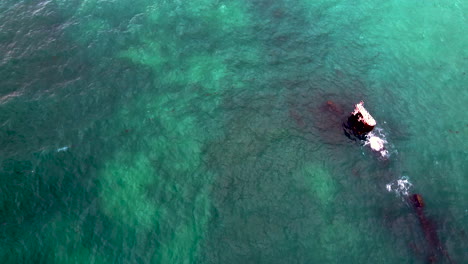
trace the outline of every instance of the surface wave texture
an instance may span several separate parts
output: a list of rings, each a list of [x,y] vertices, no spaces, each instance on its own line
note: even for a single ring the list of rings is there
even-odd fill
[[[454,1],[234,0],[108,0],[1,0],[0,7],[0,263],[270,263],[446,263],[468,263],[468,165],[467,12],[467,1]],[[358,101],[363,100],[388,144],[389,158],[383,159],[361,143],[345,137],[341,125]],[[405,197],[386,190],[399,179],[411,182],[410,193],[419,193],[424,199],[424,211],[414,208]]]

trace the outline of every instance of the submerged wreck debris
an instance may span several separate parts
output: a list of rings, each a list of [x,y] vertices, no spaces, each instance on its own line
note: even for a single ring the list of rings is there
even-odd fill
[[[341,114],[339,115],[343,114],[343,110],[334,102],[330,100],[328,100],[325,105],[328,111],[329,111],[336,114]]]
[[[449,262],[453,263],[448,253],[444,248],[441,243],[438,237],[435,225],[425,216],[424,209],[425,205],[422,196],[419,194],[413,194],[409,196],[409,201],[416,213],[418,218],[426,240],[429,248],[429,255],[428,259],[429,263],[436,263],[438,255],[441,254],[446,257]]]
[[[354,110],[348,118],[344,124],[345,130],[345,134],[349,137],[351,137],[351,134],[357,138],[361,140],[365,140],[367,134],[373,130],[376,125],[376,121],[375,120],[364,107],[364,102],[360,100],[360,103],[356,104]]]
[[[404,176],[395,183],[387,184],[387,190],[396,192],[400,196],[405,197],[415,212],[424,235],[426,242],[426,247],[428,250],[428,263],[442,262],[445,258],[449,263],[453,263],[447,251],[443,246],[438,236],[436,225],[425,215],[425,204],[421,194],[414,193],[410,193],[408,189],[412,186],[407,177]],[[387,158],[389,154],[386,148],[387,141],[385,136],[382,132],[382,128],[377,128],[373,131],[377,124],[375,120],[365,108],[362,100],[355,107],[353,112],[347,118],[343,123],[344,134],[350,139],[364,141],[364,146],[369,145],[372,150],[380,153],[383,158]],[[331,101],[327,101],[325,106],[328,111],[332,113],[340,113],[339,108]],[[411,246],[419,252],[418,243]]]

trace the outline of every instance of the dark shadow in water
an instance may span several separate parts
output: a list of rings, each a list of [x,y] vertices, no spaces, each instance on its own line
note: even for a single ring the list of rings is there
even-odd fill
[[[322,32],[316,27],[316,34],[311,36],[303,28],[315,26],[298,10],[276,1],[254,1],[255,10],[267,23],[257,25],[258,30],[257,37],[264,42],[263,64],[258,66],[266,73],[275,73],[262,79],[257,79],[251,82],[252,89],[241,92],[231,91],[225,94],[225,99],[221,108],[227,118],[223,137],[205,146],[206,166],[217,175],[213,187],[212,201],[214,205],[206,237],[198,263],[325,263],[331,257],[320,254],[320,241],[312,240],[324,226],[324,218],[350,214],[352,210],[348,203],[361,203],[371,211],[377,209],[380,201],[385,201],[386,195],[371,193],[377,188],[364,182],[376,176],[369,171],[373,162],[360,159],[358,145],[344,136],[342,123],[347,114],[366,93],[366,86],[355,73],[355,69],[348,74],[344,71],[329,71],[320,64],[327,55],[332,38],[329,32]],[[332,167],[332,175],[339,186],[344,186],[353,180],[358,180],[348,190],[336,195],[341,204],[325,209],[311,194],[309,189],[299,184],[292,174],[308,162],[315,162]],[[363,259],[345,254],[334,257],[337,262],[356,263]],[[365,192],[349,201],[353,191],[362,184]],[[382,182],[392,178],[381,167],[380,172],[387,177]],[[392,252],[392,256],[399,256],[400,252]]]

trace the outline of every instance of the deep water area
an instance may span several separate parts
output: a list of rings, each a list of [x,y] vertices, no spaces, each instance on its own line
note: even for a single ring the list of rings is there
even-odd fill
[[[468,263],[468,30],[466,1],[274,0],[1,0],[0,5],[0,263],[139,263],[198,264],[387,263]],[[345,137],[342,123],[361,99],[377,122],[377,133],[387,141],[388,157],[381,157],[362,142]],[[415,207],[413,193],[424,198],[424,208]]]

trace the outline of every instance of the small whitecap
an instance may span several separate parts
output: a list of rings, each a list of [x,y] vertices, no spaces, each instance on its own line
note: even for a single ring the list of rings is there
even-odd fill
[[[55,151],[60,152],[67,151],[69,148],[69,146],[65,146],[60,148],[59,148]]]
[[[387,184],[386,187],[387,191],[391,192],[392,190],[392,185],[391,184]]]

